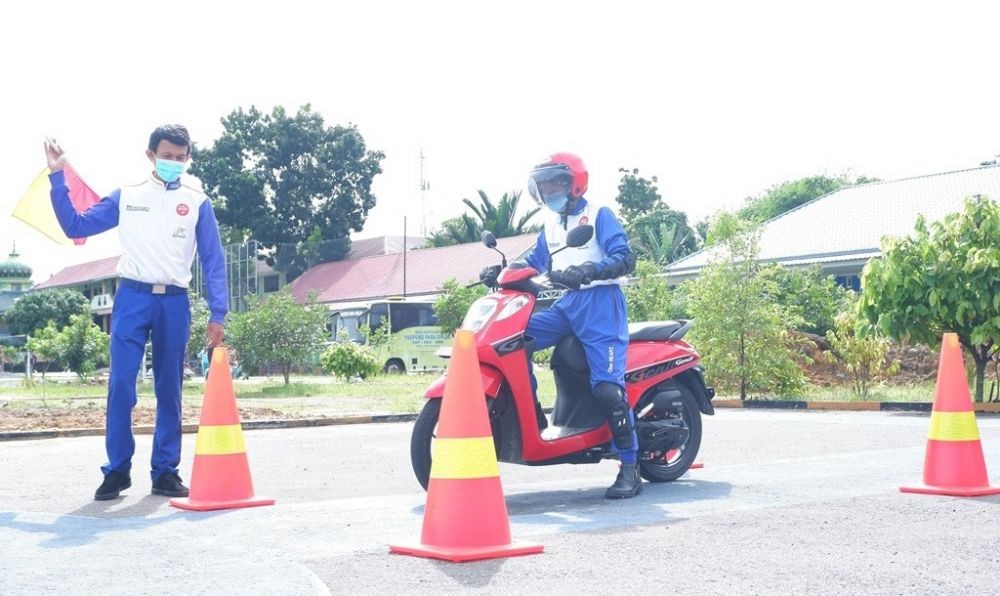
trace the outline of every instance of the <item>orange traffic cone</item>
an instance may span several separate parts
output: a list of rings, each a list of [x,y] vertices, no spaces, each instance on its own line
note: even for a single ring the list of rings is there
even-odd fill
[[[511,542],[510,528],[484,396],[473,333],[462,329],[456,335],[450,361],[435,442],[420,545],[390,545],[390,552],[458,562],[539,553],[544,549],[542,545]]]
[[[238,414],[226,349],[220,346],[213,350],[195,449],[194,463],[189,497],[171,499],[170,504],[181,509],[203,511],[269,505],[274,504],[274,499],[255,497]]]
[[[957,496],[982,496],[1000,493],[1000,487],[990,487],[983,452],[966,376],[962,354],[957,334],[947,332],[943,337],[938,375],[927,444],[923,479],[925,486],[917,487],[900,487],[901,492]]]

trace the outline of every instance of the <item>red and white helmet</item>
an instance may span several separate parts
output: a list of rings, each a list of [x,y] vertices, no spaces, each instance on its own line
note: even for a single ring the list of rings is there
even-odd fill
[[[535,200],[558,213],[563,213],[571,202],[581,198],[588,189],[589,175],[583,160],[574,154],[564,152],[552,154],[546,161],[535,166],[529,176],[528,191]]]

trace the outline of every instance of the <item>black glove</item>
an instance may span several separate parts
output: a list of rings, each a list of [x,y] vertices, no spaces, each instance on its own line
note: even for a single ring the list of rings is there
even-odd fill
[[[560,285],[572,290],[577,290],[583,285],[591,283],[592,279],[591,275],[584,269],[579,266],[574,266],[569,267],[562,271],[554,271],[549,273],[549,278],[552,283]]]
[[[497,283],[497,279],[501,271],[501,265],[494,265],[483,268],[480,273],[479,278],[482,283],[488,287],[496,287]]]

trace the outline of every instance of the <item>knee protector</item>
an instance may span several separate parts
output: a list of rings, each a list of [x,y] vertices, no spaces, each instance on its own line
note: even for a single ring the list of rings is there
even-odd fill
[[[623,391],[617,384],[602,382],[597,385],[594,390],[595,397],[600,405],[608,412],[609,426],[612,434],[615,447],[620,450],[630,450],[636,447],[633,440],[635,429],[634,418],[629,407]]]

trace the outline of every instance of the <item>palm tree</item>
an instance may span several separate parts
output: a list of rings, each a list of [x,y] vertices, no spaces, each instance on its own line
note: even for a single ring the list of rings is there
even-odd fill
[[[696,233],[688,226],[686,214],[669,209],[664,206],[634,219],[628,227],[630,243],[638,257],[664,266],[698,249]]]
[[[481,233],[485,230],[490,230],[497,238],[521,235],[539,231],[538,225],[529,226],[528,221],[539,211],[539,207],[532,208],[523,216],[516,220],[521,191],[505,193],[496,205],[483,190],[478,190],[481,204],[477,205],[467,198],[463,198],[463,202],[471,210],[472,215],[465,213],[458,217],[446,220],[442,224],[442,229],[433,233],[428,242],[429,246],[440,246],[479,241]]]

